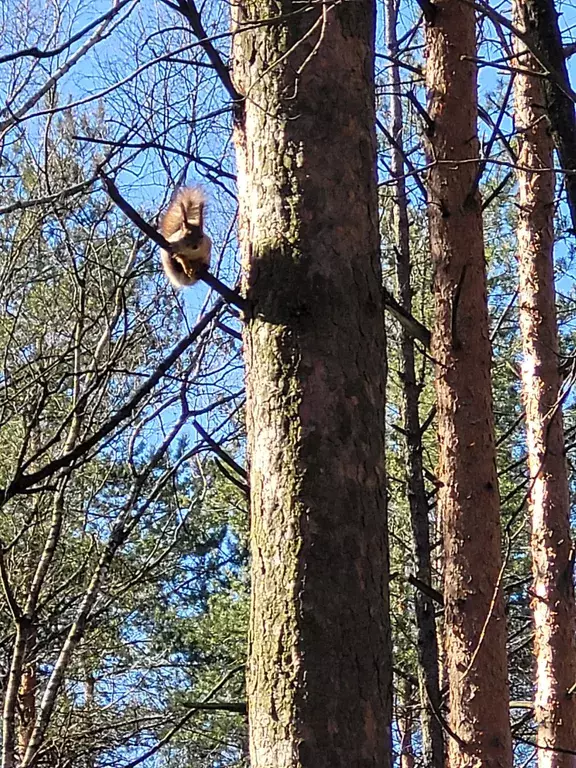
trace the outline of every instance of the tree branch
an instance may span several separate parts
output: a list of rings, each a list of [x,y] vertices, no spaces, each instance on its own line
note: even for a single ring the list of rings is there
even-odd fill
[[[427,328],[402,307],[390,292],[383,286],[383,299],[385,307],[412,337],[418,340],[429,350],[431,343],[431,333]]]
[[[108,20],[118,13],[130,0],[121,0],[115,4],[110,9],[90,23],[59,46],[52,49],[42,51],[36,46],[13,52],[0,57],[0,64],[6,63],[22,57],[32,57],[38,59],[52,58],[63,52],[104,21]]]
[[[110,197],[132,222],[153,241],[166,251],[173,253],[175,248],[151,225],[143,219],[140,215],[122,196],[113,181],[106,176],[104,172],[100,170],[100,175],[103,180]],[[204,282],[223,297],[225,301],[237,307],[248,314],[250,307],[249,302],[232,289],[228,287],[206,269],[197,269],[197,278]]]
[[[5,503],[15,496],[26,491],[30,487],[83,457],[104,438],[123,422],[131,416],[141,402],[154,388],[165,374],[181,356],[196,340],[222,309],[223,301],[219,300],[210,311],[206,313],[187,336],[181,340],[159,365],[150,377],[146,379],[127,402],[104,424],[92,435],[72,449],[35,472],[18,476],[5,488],[0,490],[0,503]]]
[[[184,702],[185,706],[192,708],[199,711],[223,711],[236,713],[246,715],[247,713],[247,706],[246,702]]]
[[[124,766],[124,768],[135,768],[157,752],[163,746],[170,741],[175,734],[190,720],[194,713],[198,711],[198,706],[193,706],[165,735],[159,742],[146,752],[131,762]],[[200,706],[205,705],[225,684],[233,675],[244,668],[244,665],[239,665],[224,675],[224,676],[204,698],[200,704]]]
[[[194,419],[192,422],[197,431],[214,452],[243,479],[247,480],[247,471],[239,465],[204,429],[198,421]]]
[[[242,94],[236,89],[232,81],[229,70],[214,45],[208,38],[208,36],[203,26],[201,18],[195,4],[194,0],[179,0],[175,3],[164,0],[165,4],[177,10],[187,19],[193,32],[206,54],[232,101],[239,105],[243,102],[244,98]]]

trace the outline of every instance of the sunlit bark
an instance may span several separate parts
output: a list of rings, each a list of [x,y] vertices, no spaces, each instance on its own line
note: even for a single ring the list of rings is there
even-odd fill
[[[386,362],[379,258],[373,80],[375,5],[369,0],[337,5],[285,3],[280,21],[276,2],[242,0],[233,6],[236,32],[233,51],[235,87],[247,97],[237,109],[236,130],[241,240],[245,290],[254,307],[244,332],[247,394],[247,428],[250,462],[252,578],[251,643],[247,684],[252,768],[386,768],[390,763],[390,644],[388,618],[386,505],[384,483],[384,390]]]
[[[443,527],[445,563],[444,594],[447,674],[449,685],[450,723],[454,736],[448,740],[450,767],[500,768],[512,765],[511,741],[509,721],[505,623],[501,585],[501,547],[498,482],[496,473],[490,371],[490,350],[481,205],[476,182],[478,169],[476,51],[474,10],[456,0],[441,0],[432,6],[426,29],[426,79],[430,97],[430,113],[434,126],[430,133],[429,155],[433,163],[428,176],[430,241],[435,270],[434,286],[436,314],[432,345],[435,360],[439,439],[438,504]]]
[[[518,239],[520,324],[523,344],[522,379],[526,418],[532,536],[531,542],[533,566],[532,606],[535,628],[536,679],[535,712],[538,725],[538,745],[576,750],[576,699],[567,692],[576,681],[575,612],[570,534],[568,481],[564,450],[553,261],[554,175],[549,169],[553,166],[553,142],[544,108],[545,100],[541,78],[518,74],[515,78],[515,118],[519,141],[519,192]],[[538,753],[538,768],[570,768],[576,765],[576,756],[541,748]],[[539,66],[521,43],[516,41],[517,68],[539,71]],[[514,0],[514,22],[520,29],[526,29],[526,10],[523,0]]]

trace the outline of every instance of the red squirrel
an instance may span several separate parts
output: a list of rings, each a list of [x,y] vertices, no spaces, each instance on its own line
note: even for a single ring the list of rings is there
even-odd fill
[[[205,204],[205,195],[200,187],[183,187],[174,194],[168,208],[161,221],[160,230],[165,239],[176,246],[174,253],[162,250],[161,257],[164,270],[170,282],[176,287],[190,286],[197,282],[199,268],[208,268],[210,264],[212,241],[203,231],[203,216]]]

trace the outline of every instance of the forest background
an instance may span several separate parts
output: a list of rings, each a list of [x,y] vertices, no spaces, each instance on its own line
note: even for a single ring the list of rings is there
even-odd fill
[[[113,3],[4,1],[0,6],[0,351],[0,486],[4,494],[0,518],[0,686],[4,723],[2,768],[19,765],[218,768],[249,765],[244,668],[246,662],[250,591],[242,313],[203,285],[176,293],[161,274],[157,248],[109,196],[108,178],[146,221],[156,225],[176,186],[200,182],[208,193],[207,228],[214,242],[212,272],[231,288],[239,285],[236,168],[232,135],[234,108],[227,68],[231,44],[229,3],[117,0]],[[432,271],[427,231],[425,138],[427,122],[423,42],[426,2],[379,2],[376,35],[376,99],[382,279],[385,290],[388,363],[386,433],[394,687],[393,734],[394,765],[436,765],[429,702],[422,692],[422,662],[414,601],[424,594],[441,632],[443,552],[435,505],[438,450],[432,364],[427,333],[433,322]],[[509,676],[515,765],[535,765],[534,670],[526,435],[520,376],[522,356],[518,308],[516,130],[513,115],[510,29],[479,4],[477,26],[483,212],[488,277],[493,394],[504,552],[502,584],[507,610]],[[576,423],[574,408],[574,237],[561,173],[556,180],[556,280],[566,455],[573,500]],[[431,576],[424,579],[415,547],[408,495],[404,353],[407,327],[413,343]],[[398,286],[395,153],[400,145],[408,203],[411,301],[408,311]],[[570,66],[576,9],[561,2],[559,20]],[[399,94],[403,106],[399,133],[392,101]],[[435,727],[448,734],[440,703]],[[510,19],[508,2],[490,7]]]

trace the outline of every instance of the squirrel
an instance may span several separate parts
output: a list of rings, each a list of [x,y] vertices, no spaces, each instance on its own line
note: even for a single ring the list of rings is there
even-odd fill
[[[161,250],[161,259],[166,276],[175,287],[191,286],[198,281],[198,272],[209,267],[212,241],[203,231],[203,215],[206,198],[202,189],[198,187],[183,187],[176,191],[172,198],[168,208],[161,221],[160,231],[166,240],[175,245],[175,250],[172,254],[165,250]]]

